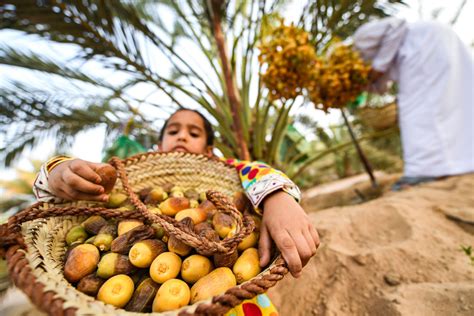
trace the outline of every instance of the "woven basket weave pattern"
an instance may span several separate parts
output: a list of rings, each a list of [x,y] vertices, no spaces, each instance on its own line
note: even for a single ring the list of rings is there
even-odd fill
[[[358,109],[357,114],[362,120],[363,124],[375,130],[382,130],[387,129],[396,125],[398,120],[397,113],[397,107],[396,103],[391,103],[382,107],[378,107],[374,108],[370,107],[365,107]]]
[[[240,180],[234,168],[219,162],[208,163],[210,161],[203,156],[176,153],[165,155],[148,155],[142,156],[138,162],[129,159],[125,161],[129,182],[135,191],[138,191],[149,186],[160,185],[170,182],[185,189],[190,188],[194,188],[200,191],[205,191],[211,189],[216,189],[225,194],[230,194],[237,190],[241,190]],[[154,158],[159,158],[162,165],[167,167],[157,168]],[[121,184],[119,180],[115,190],[122,190]]]

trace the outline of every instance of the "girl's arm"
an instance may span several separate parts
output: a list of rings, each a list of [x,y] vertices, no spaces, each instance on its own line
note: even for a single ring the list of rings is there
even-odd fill
[[[282,172],[264,163],[256,161],[256,162],[245,161],[236,159],[227,159],[226,163],[235,167],[239,174],[243,189],[248,197],[257,213],[261,215],[262,201],[269,195],[274,192],[282,190],[299,202],[301,198],[301,194],[299,188]]]
[[[226,161],[237,169],[244,189],[256,210],[261,214],[263,213],[262,225],[260,229],[259,249],[260,265],[265,266],[269,263],[271,254],[272,240],[280,251],[294,277],[299,277],[303,268],[315,253],[320,243],[319,236],[310,219],[298,203],[300,199],[300,192],[297,186],[283,173],[265,164],[258,162],[252,162],[230,159]]]

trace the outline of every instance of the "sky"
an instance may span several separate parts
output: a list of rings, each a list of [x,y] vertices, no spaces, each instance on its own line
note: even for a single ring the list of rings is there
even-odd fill
[[[395,15],[411,22],[422,19],[423,20],[433,19],[433,14],[439,12],[436,20],[447,23],[453,18],[459,5],[464,0],[428,0],[414,1],[406,0],[410,7],[404,7]],[[104,142],[104,134],[105,128],[100,128],[84,132],[78,134],[71,151],[73,156],[92,161],[100,161]],[[464,42],[471,46],[474,42],[474,27],[472,27],[472,20],[474,17],[474,1],[468,0],[457,21],[453,28]],[[47,141],[42,144],[41,148],[32,152],[26,152],[16,164],[19,168],[29,169],[29,158],[44,160],[50,157],[54,150],[54,143],[51,141]],[[311,114],[322,126],[326,126],[339,120],[339,116],[338,112],[327,114],[320,111],[312,111]],[[285,17],[289,20],[295,19],[298,15],[301,9],[300,1],[294,1],[285,12]],[[0,169],[0,177],[5,178],[12,178],[16,175],[12,170]],[[11,35],[0,32],[0,42],[4,42],[16,39],[7,37]],[[66,56],[74,53],[66,49],[60,52],[55,52]]]

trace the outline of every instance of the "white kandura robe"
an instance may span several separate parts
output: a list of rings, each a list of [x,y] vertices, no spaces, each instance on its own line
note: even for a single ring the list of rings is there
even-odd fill
[[[355,32],[354,44],[364,58],[372,60],[373,69],[387,73],[376,85],[379,88],[385,84],[388,78],[398,83],[399,91],[397,96],[404,165],[404,175],[408,177],[424,176],[429,177],[436,177],[474,172],[474,64],[472,55],[467,47],[450,28],[435,22],[418,22],[409,24],[402,20],[394,18],[387,18],[365,24]]]

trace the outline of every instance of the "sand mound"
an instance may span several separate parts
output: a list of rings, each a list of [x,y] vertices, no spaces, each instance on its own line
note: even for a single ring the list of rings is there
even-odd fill
[[[288,276],[269,293],[283,315],[474,315],[474,267],[461,249],[461,245],[474,245],[471,220],[474,213],[474,174],[437,181],[396,193],[391,192],[376,200],[355,206],[333,208],[309,214],[321,234],[322,245],[316,257],[307,265],[301,278],[296,280]]]

